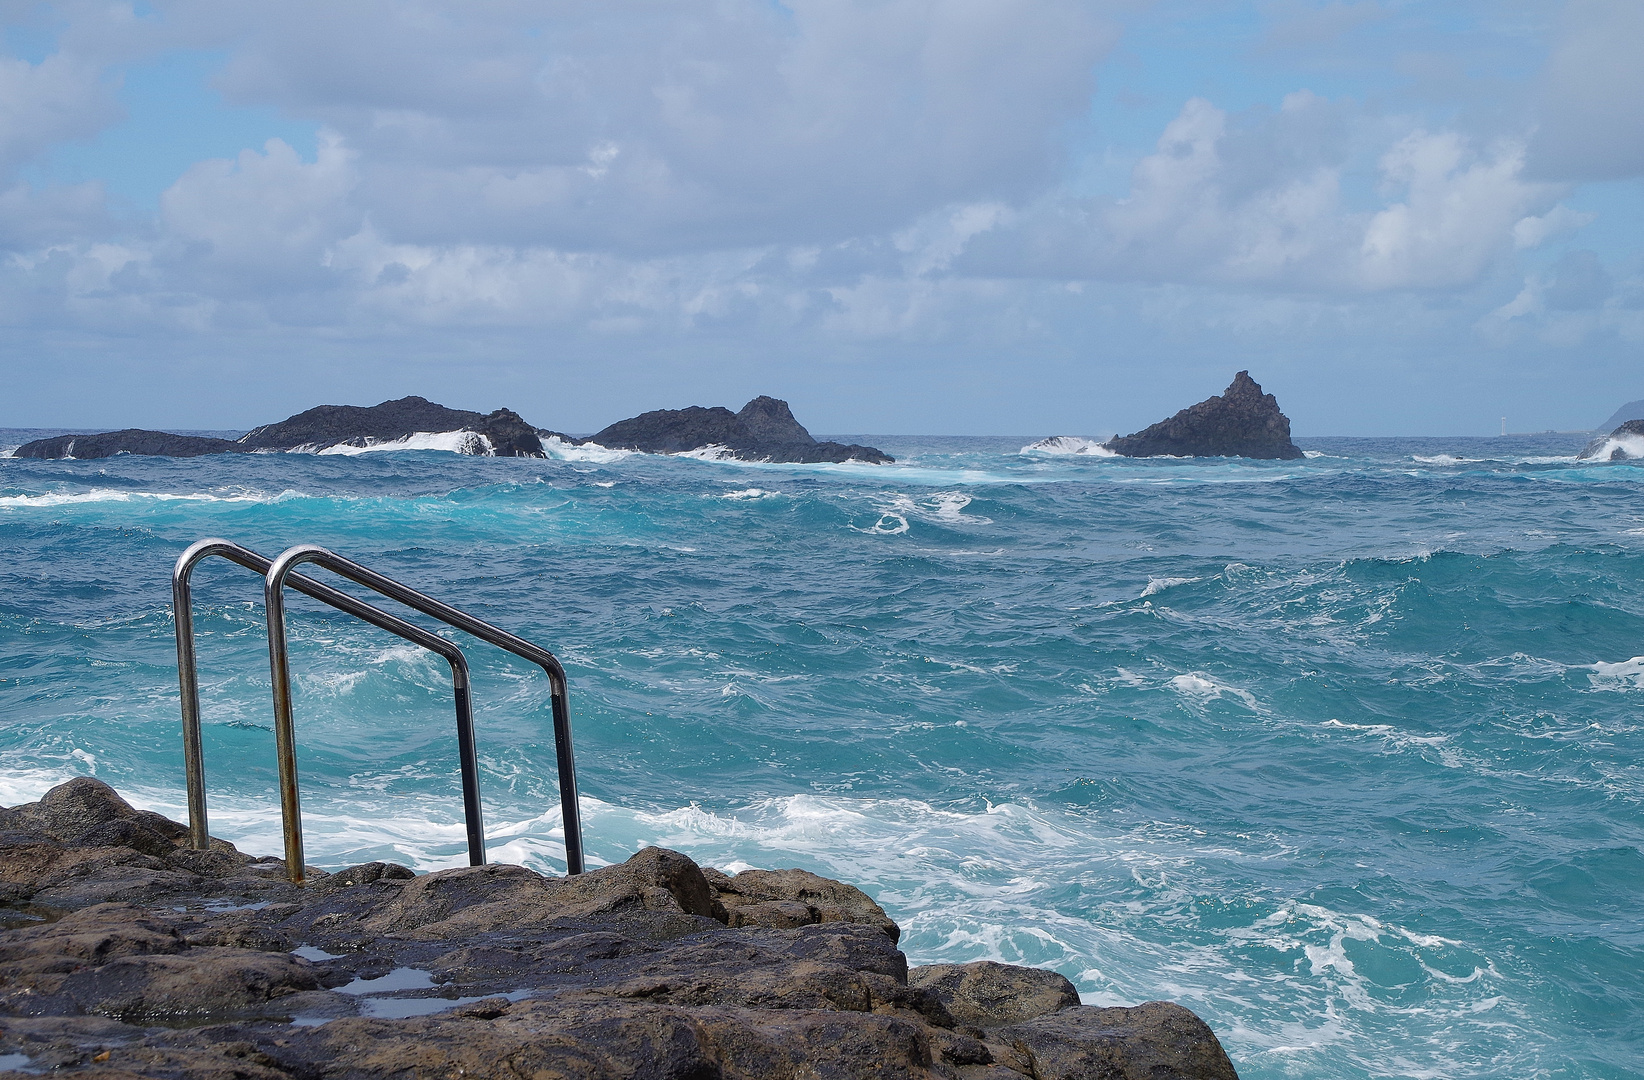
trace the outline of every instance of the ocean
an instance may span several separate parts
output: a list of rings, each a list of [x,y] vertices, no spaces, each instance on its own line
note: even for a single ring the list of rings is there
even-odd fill
[[[75,775],[97,775],[143,807],[185,816],[169,570],[189,542],[220,535],[270,555],[298,542],[323,544],[554,650],[567,667],[590,865],[615,862],[654,842],[728,870],[798,866],[860,885],[900,923],[911,962],[994,960],[1056,968],[1094,1005],[1177,999],[1213,1025],[1245,1080],[1287,1077],[1644,1078],[1644,464],[1577,462],[1581,438],[1304,439],[1305,461],[1143,460],[1025,451],[1026,438],[850,437],[896,454],[897,465],[762,465],[560,448],[552,460],[483,459],[430,450],[338,456],[287,455],[0,462],[0,803],[15,804]],[[381,857],[429,871],[466,863],[447,671],[429,654],[293,595],[290,627],[308,861],[329,868]],[[195,572],[196,620],[213,831],[258,855],[281,852],[264,621],[256,576],[212,559]],[[552,873],[564,870],[546,681],[521,661],[479,643],[470,648],[490,856]]]

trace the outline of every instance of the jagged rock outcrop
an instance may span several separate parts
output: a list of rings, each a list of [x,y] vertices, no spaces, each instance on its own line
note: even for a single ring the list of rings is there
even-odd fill
[[[448,408],[418,396],[410,396],[369,407],[325,405],[303,411],[285,420],[253,429],[238,440],[243,448],[281,450],[308,449],[319,450],[336,446],[363,447],[402,440],[417,433],[471,432],[485,442],[467,451],[506,457],[543,457],[544,453],[536,429],[511,410],[501,408],[489,414]]]
[[[1578,455],[1578,459],[1593,459],[1609,461],[1619,461],[1644,458],[1644,420],[1630,420],[1617,427],[1607,435],[1601,436],[1593,440]]]
[[[584,441],[613,449],[627,449],[660,454],[676,454],[718,448],[741,460],[792,463],[810,463],[858,461],[884,465],[895,459],[874,447],[818,441],[794,418],[786,401],[760,395],[735,413],[723,407],[691,407],[675,410],[654,410],[610,425]]]
[[[1265,394],[1246,371],[1239,371],[1222,395],[1211,397],[1137,433],[1110,439],[1103,447],[1121,456],[1238,457],[1287,460],[1303,458],[1303,452],[1291,441],[1289,421],[1271,394]]]
[[[39,800],[0,813],[0,1075],[59,1074],[105,1080],[145,1077],[257,1080],[431,1077],[740,1080],[809,1076],[931,1080],[1237,1080],[1211,1029],[1181,1006],[1155,1001],[1131,1008],[1082,1007],[1067,980],[1057,973],[986,963],[909,968],[886,913],[853,887],[796,870],[722,874],[673,851],[648,847],[624,863],[571,878],[546,878],[514,865],[468,867],[420,876],[390,863],[367,863],[292,886],[279,859],[253,858],[218,840],[209,852],[188,850],[184,826],[131,807],[100,781],[81,777]]]
[[[16,449],[14,457],[98,459],[121,453],[181,457],[230,452],[320,450],[336,447],[364,448],[400,442],[421,434],[450,434],[455,436],[445,448],[480,456],[545,457],[538,430],[506,407],[487,414],[451,409],[415,395],[369,407],[345,406],[317,406],[277,423],[258,427],[235,441],[135,429],[92,435],[68,435],[33,441]]]
[[[92,460],[111,457],[120,454],[184,457],[239,451],[245,448],[230,440],[206,437],[182,435],[142,429],[126,429],[121,431],[93,434],[63,435],[32,441],[17,448],[12,455],[19,458]]]

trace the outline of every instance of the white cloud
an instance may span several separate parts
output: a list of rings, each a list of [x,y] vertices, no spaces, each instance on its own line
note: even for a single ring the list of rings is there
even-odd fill
[[[111,91],[113,86],[97,64],[79,57],[58,52],[35,64],[19,58],[0,56],[0,180],[12,176],[20,165],[60,142],[90,137],[122,115]]]
[[[246,149],[234,160],[211,160],[194,164],[160,199],[168,256],[179,272],[196,278],[196,288],[233,293],[313,287],[325,284],[332,275],[328,253],[334,243],[359,229],[363,215],[349,200],[357,181],[353,155],[333,133],[322,133],[315,162],[306,164],[290,146],[278,138],[269,140],[261,153]]]
[[[1644,4],[1636,0],[1571,0],[1566,9],[1563,30],[1544,71],[1537,130],[1531,145],[1531,167],[1536,176],[1567,180],[1611,180],[1644,175]]]
[[[549,11],[522,5],[308,3],[244,9],[249,25],[219,83],[231,97],[322,119],[360,156],[361,192],[382,232],[408,242],[535,243],[557,248],[651,253],[780,242],[826,242],[891,228],[948,203],[1023,197],[1055,180],[1063,147],[1058,128],[1087,108],[1095,65],[1118,35],[1076,0],[799,0],[784,7],[750,0],[710,5],[566,5]]]
[[[1368,288],[1450,287],[1478,281],[1494,259],[1513,247],[1521,235],[1520,223],[1549,207],[1563,189],[1522,180],[1523,146],[1503,141],[1480,152],[1458,133],[1414,131],[1384,154],[1380,165],[1386,187],[1403,193],[1403,199],[1373,215],[1365,228],[1358,271]]]
[[[976,273],[999,272],[1028,276],[1188,282],[1340,293],[1463,286],[1480,281],[1504,255],[1585,223],[1582,217],[1553,205],[1563,188],[1522,179],[1522,145],[1503,140],[1481,148],[1459,132],[1409,131],[1381,152],[1373,167],[1380,177],[1378,207],[1354,207],[1344,193],[1344,176],[1356,164],[1353,147],[1386,128],[1305,91],[1288,96],[1278,110],[1233,117],[1204,99],[1191,99],[1165,128],[1154,151],[1134,165],[1128,195],[1118,199],[1073,199],[1053,194],[1019,217],[1019,224],[980,237],[962,266]]]

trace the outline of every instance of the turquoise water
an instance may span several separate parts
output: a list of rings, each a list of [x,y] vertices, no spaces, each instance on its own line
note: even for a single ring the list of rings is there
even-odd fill
[[[148,807],[183,815],[169,568],[188,542],[217,534],[269,553],[318,541],[551,647],[568,666],[589,852],[599,864],[657,842],[726,868],[802,866],[864,886],[902,924],[913,961],[995,959],[1058,968],[1095,1004],[1177,998],[1212,1022],[1244,1077],[1644,1077],[1644,466],[1576,463],[1574,439],[1308,440],[1305,462],[1149,461],[1022,453],[1026,440],[851,437],[897,454],[898,466],[765,466],[582,452],[581,460],[482,460],[435,452],[0,463],[0,802],[24,801],[69,776],[96,773]],[[391,857],[427,870],[465,863],[445,665],[293,596],[294,670],[308,856],[322,866]],[[213,830],[260,854],[280,851],[264,632],[257,579],[218,560],[195,575]],[[475,645],[473,661],[492,858],[563,870],[545,682],[506,655]]]

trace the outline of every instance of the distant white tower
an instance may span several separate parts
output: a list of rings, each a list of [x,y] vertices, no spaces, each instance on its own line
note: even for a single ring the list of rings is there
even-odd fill
[[[1507,424],[1506,417],[1501,417],[1501,436],[1507,436]]]

